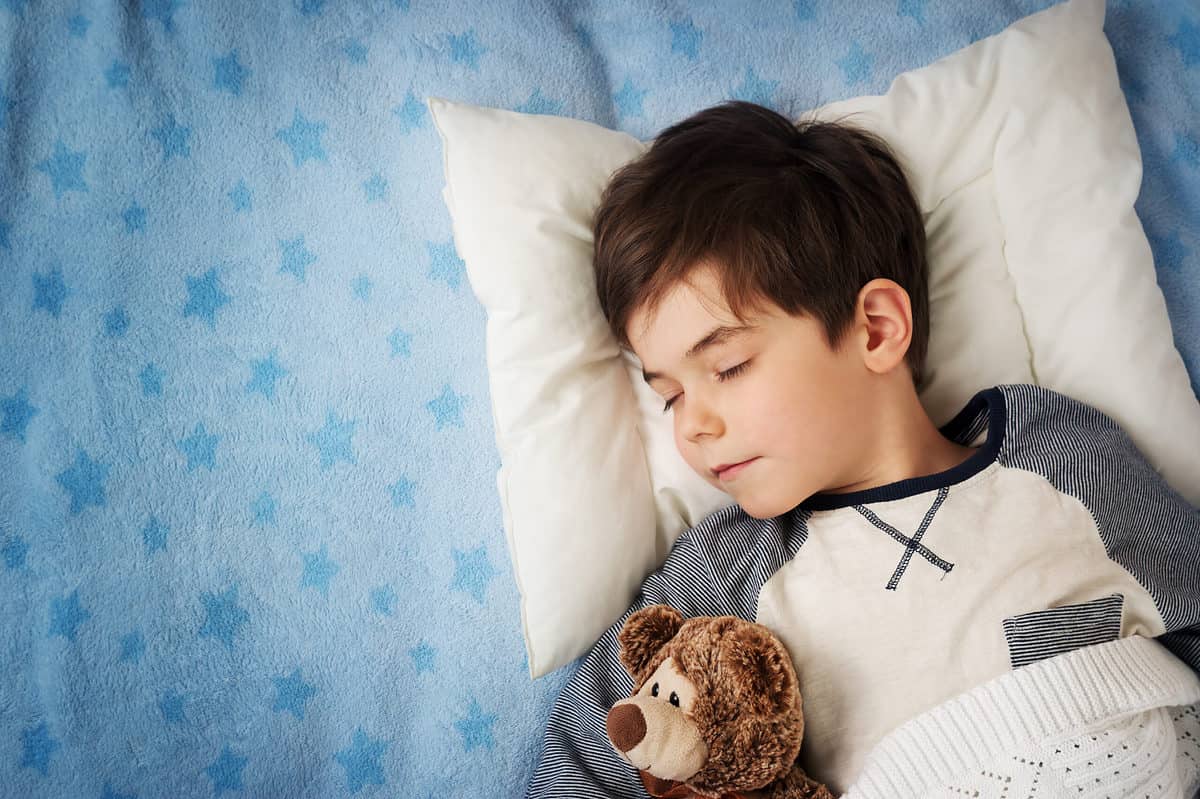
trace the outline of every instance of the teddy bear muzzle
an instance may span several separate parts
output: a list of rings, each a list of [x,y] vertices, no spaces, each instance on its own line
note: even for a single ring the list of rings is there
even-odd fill
[[[679,709],[648,697],[635,697],[619,702],[612,707],[606,719],[606,728],[611,742],[627,761],[641,770],[652,770],[657,777],[669,780],[685,781],[696,774],[707,762],[708,748],[694,724],[690,723]]]

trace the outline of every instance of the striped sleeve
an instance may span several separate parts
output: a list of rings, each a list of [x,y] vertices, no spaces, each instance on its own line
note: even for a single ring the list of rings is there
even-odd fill
[[[1151,595],[1167,629],[1159,640],[1200,674],[1200,512],[1165,482],[1116,423],[1100,411],[1045,388],[1023,385],[1002,387],[1006,406],[1006,436],[1000,459],[1004,465],[1039,473],[1060,491],[1079,500],[1090,512],[1109,557],[1128,571]]]
[[[647,796],[635,769],[616,755],[607,737],[605,723],[610,706],[633,693],[634,683],[619,661],[617,635],[630,613],[656,603],[670,604],[686,617],[732,615],[754,621],[759,590],[772,573],[793,553],[804,536],[788,536],[796,544],[784,545],[787,516],[764,520],[752,519],[736,505],[717,511],[679,537],[661,568],[646,578],[633,605],[603,635],[582,660],[554,703],[546,728],[541,759],[524,796],[528,799],[621,799]]]

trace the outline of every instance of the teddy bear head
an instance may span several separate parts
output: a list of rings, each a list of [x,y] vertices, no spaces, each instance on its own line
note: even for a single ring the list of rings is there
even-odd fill
[[[641,771],[648,790],[654,793],[651,780],[660,787],[680,782],[698,796],[718,797],[726,793],[755,790],[785,775],[795,762],[800,749],[804,727],[801,698],[791,658],[780,641],[764,627],[732,616],[684,618],[679,612],[667,605],[654,605],[632,613],[618,634],[621,662],[635,681],[634,695],[615,704],[606,717],[609,739],[622,757]]]

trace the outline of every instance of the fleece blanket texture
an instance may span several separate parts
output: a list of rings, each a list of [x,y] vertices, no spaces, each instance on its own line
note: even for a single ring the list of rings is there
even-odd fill
[[[647,138],[671,122],[730,96],[757,101],[790,115],[841,97],[884,91],[895,74],[927,64],[1050,4],[1047,0],[778,0],[741,4],[657,0],[444,2],[413,0],[0,0],[0,785],[5,796],[102,799],[166,797],[519,796],[534,766],[548,709],[572,667],[530,682],[494,478],[498,465],[487,390],[483,310],[469,291],[443,202],[441,150],[423,99],[431,94],[482,105],[578,117]],[[1196,387],[1200,383],[1200,14],[1192,0],[1110,3],[1107,24],[1142,149],[1146,170],[1138,210],[1150,236],[1176,339]]]

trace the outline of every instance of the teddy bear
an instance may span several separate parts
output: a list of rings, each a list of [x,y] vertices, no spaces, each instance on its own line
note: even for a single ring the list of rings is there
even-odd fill
[[[666,799],[834,799],[827,787],[807,777],[796,761],[801,747],[804,723],[798,680],[787,649],[766,627],[732,616],[684,618],[675,608],[660,603],[631,613],[618,634],[621,662],[636,683],[633,695],[614,704],[605,720],[609,740],[620,756],[637,769],[649,795]]]

